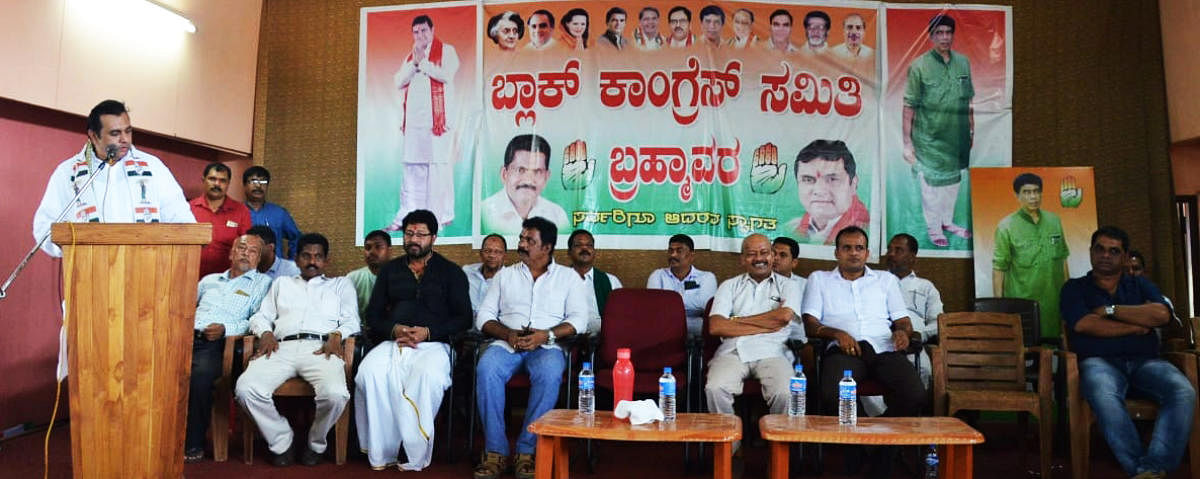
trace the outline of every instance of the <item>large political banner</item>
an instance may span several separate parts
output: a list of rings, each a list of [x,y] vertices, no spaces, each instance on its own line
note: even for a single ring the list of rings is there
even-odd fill
[[[906,232],[917,239],[923,256],[940,257],[971,257],[973,232],[968,174],[968,167],[1002,167],[1011,165],[1012,110],[1012,72],[1011,17],[1009,7],[899,4],[888,4],[885,10],[886,44],[882,62],[886,86],[882,119],[884,190],[887,200],[884,226],[888,236]]]
[[[430,209],[441,223],[438,233],[443,242],[469,242],[472,234],[475,159],[482,108],[481,87],[478,83],[479,5],[473,1],[363,8],[360,15],[357,191],[356,242],[360,246],[367,231],[382,229],[399,239],[401,220],[410,210]]]
[[[563,236],[578,227],[591,231],[606,248],[660,248],[675,233],[691,234],[699,247],[736,252],[742,237],[752,233],[793,237],[802,244],[802,256],[828,258],[836,232],[847,226],[862,226],[876,244],[883,240],[885,204],[885,111],[881,106],[887,6],[876,2],[608,1],[486,1],[478,5],[478,79],[464,78],[460,67],[456,88],[475,82],[479,105],[470,127],[460,128],[454,165],[454,220],[441,240],[477,240],[490,232],[515,237],[523,219],[539,215],[557,223]],[[366,143],[381,142],[379,134],[364,134],[364,118],[360,112],[360,210],[360,229],[375,229],[403,210],[405,183],[389,175],[409,174],[409,149],[390,138],[390,153],[363,157]],[[404,6],[405,18],[426,10],[437,26],[434,37],[449,42],[439,17],[460,6],[439,3]],[[391,54],[401,60],[410,52],[416,32],[397,31]],[[1009,151],[1009,138],[990,129],[978,133],[974,141]],[[394,97],[413,89],[389,78],[379,82]],[[370,17],[396,12],[364,8],[364,31],[377,27]],[[1008,9],[988,9],[1006,22]],[[364,62],[371,65],[370,33]],[[470,195],[459,186],[471,180]],[[401,73],[403,61],[388,66]],[[392,163],[384,169],[371,161]]]

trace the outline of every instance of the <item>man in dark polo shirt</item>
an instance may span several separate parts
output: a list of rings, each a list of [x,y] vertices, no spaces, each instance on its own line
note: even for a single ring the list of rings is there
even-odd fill
[[[1196,398],[1194,389],[1183,374],[1172,365],[1159,357],[1159,340],[1153,329],[1167,323],[1171,314],[1158,288],[1145,278],[1125,274],[1129,243],[1128,235],[1116,227],[1104,226],[1092,234],[1090,253],[1092,269],[1086,276],[1068,281],[1062,288],[1060,306],[1071,350],[1078,355],[1082,393],[1094,411],[1100,430],[1126,473],[1137,479],[1166,477],[1166,473],[1178,467],[1188,441]],[[1144,446],[1125,406],[1125,396],[1131,389],[1147,396],[1160,405],[1149,447]]]
[[[361,362],[356,378],[355,413],[360,446],[365,450],[372,468],[380,470],[396,463],[400,470],[421,470],[430,464],[434,435],[433,424],[444,392],[451,384],[450,343],[452,336],[471,327],[472,314],[467,277],[459,266],[432,250],[439,224],[434,214],[427,210],[418,209],[407,214],[401,221],[405,255],[388,262],[380,269],[366,312],[369,335],[375,346]],[[401,462],[399,453],[402,446],[407,460]]]

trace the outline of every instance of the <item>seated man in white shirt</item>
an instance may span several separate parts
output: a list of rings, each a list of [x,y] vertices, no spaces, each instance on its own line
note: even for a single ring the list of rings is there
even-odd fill
[[[798,284],[799,296],[802,298],[807,279],[803,276],[794,272],[799,263],[798,255],[799,251],[798,242],[790,237],[781,236],[772,241],[772,246],[775,254],[774,265],[774,272]],[[789,335],[789,339],[804,339],[805,337],[802,321],[793,321],[789,327],[791,331]]]
[[[937,318],[943,311],[943,304],[939,292],[933,283],[927,279],[918,277],[913,269],[917,259],[918,243],[913,236],[902,233],[894,236],[889,242],[887,253],[884,258],[885,265],[899,280],[900,287],[914,331],[920,334],[923,341],[927,341],[937,336]],[[928,356],[922,351],[919,355],[919,372],[922,383],[928,389],[931,384],[931,364]]]
[[[534,475],[534,451],[537,438],[526,427],[554,406],[566,364],[565,358],[555,341],[575,334],[586,332],[588,310],[586,285],[575,271],[551,261],[558,228],[546,218],[534,217],[523,221],[518,246],[519,263],[503,269],[496,275],[476,316],[475,326],[487,336],[495,339],[480,356],[476,369],[476,396],[485,435],[484,458],[474,471],[475,479],[494,479],[508,469],[509,440],[506,435],[505,395],[507,381],[518,371],[528,372],[531,384],[525,420],[518,437],[513,465],[517,479],[531,479]]]
[[[619,289],[623,286],[616,276],[593,267],[596,255],[595,250],[595,240],[591,233],[580,228],[571,233],[568,239],[568,256],[571,261],[571,266],[584,280],[589,291],[588,307],[589,311],[587,331],[594,335],[599,333],[601,325],[601,315],[604,310],[607,299],[612,290]]]
[[[327,264],[328,242],[321,234],[309,233],[298,239],[296,260],[301,272],[299,276],[279,278],[273,282],[259,310],[250,318],[250,331],[259,338],[257,352],[236,384],[236,397],[255,422],[269,445],[273,464],[281,466],[291,465],[293,432],[287,420],[278,413],[273,402],[273,392],[286,380],[298,376],[312,385],[315,392],[315,414],[300,461],[306,465],[315,465],[327,447],[326,436],[342,412],[350,396],[344,368],[342,339],[360,331],[356,294],[352,284],[344,277],[326,277],[323,273]]]
[[[694,241],[687,234],[675,234],[668,240],[668,267],[655,270],[648,277],[646,288],[673,290],[681,294],[684,304],[689,335],[693,337],[700,337],[703,323],[703,313],[705,308],[717,289],[717,282],[714,274],[694,267]]]
[[[468,279],[469,287],[469,295],[473,316],[477,313],[480,305],[494,277],[503,266],[503,262],[507,251],[506,239],[502,236],[494,233],[488,235],[484,238],[478,253],[481,262],[466,265],[462,268]]]
[[[869,254],[866,232],[857,227],[846,227],[835,238],[837,267],[830,271],[815,271],[809,277],[804,296],[802,312],[809,337],[828,339],[827,349],[823,352],[820,376],[822,405],[826,414],[836,414],[839,382],[845,370],[850,370],[858,383],[870,377],[883,384],[889,393],[885,395],[888,416],[916,416],[925,401],[925,392],[916,371],[903,352],[908,348],[912,327],[897,278],[891,274],[872,270],[865,265]]]
[[[715,295],[709,321],[709,333],[723,339],[709,365],[705,390],[709,412],[733,413],[734,396],[742,393],[744,380],[750,376],[758,377],[772,414],[786,413],[789,400],[789,380],[793,373],[793,356],[785,345],[802,298],[797,283],[773,272],[774,252],[770,241],[764,235],[754,234],[743,239],[740,261],[746,272],[721,283]]]
[[[824,415],[837,415],[838,401],[838,383],[848,370],[859,384],[870,377],[882,384],[886,391],[884,397],[887,407],[884,415],[893,417],[916,416],[925,403],[925,391],[916,372],[904,353],[908,347],[912,329],[897,277],[891,274],[872,270],[865,265],[869,252],[866,232],[855,225],[840,229],[835,238],[835,256],[838,266],[830,271],[815,271],[809,276],[804,295],[802,314],[809,337],[827,339],[828,345],[822,355],[819,392]],[[874,453],[871,477],[888,477],[896,448],[885,447]],[[863,401],[859,401],[859,415],[863,414]],[[847,463],[862,464],[852,459]]]

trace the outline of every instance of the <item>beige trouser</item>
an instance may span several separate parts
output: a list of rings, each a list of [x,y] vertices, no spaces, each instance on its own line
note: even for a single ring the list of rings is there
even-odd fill
[[[790,397],[789,385],[793,370],[792,363],[784,355],[750,362],[743,362],[735,352],[716,356],[710,361],[705,390],[709,412],[722,413],[733,413],[734,397],[743,393],[743,381],[750,376],[757,378],[762,385],[763,395],[769,405],[771,413],[778,414],[786,413]]]
[[[313,452],[323,453],[327,447],[326,436],[343,411],[350,396],[345,375],[344,361],[338,357],[312,354],[322,346],[322,341],[313,339],[279,342],[279,349],[268,357],[263,356],[251,361],[238,380],[236,387],[236,399],[250,414],[266,440],[272,453],[283,454],[292,446],[293,430],[287,420],[277,412],[273,400],[273,392],[288,379],[298,376],[311,384],[315,392],[315,416],[308,435],[308,445]]]

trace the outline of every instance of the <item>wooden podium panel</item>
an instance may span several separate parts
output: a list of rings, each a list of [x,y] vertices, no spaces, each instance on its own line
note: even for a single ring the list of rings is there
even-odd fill
[[[80,478],[182,478],[186,408],[190,373],[191,347],[201,246],[211,241],[210,224],[132,224],[60,223],[52,225],[52,240],[62,248],[69,376],[73,476]]]

